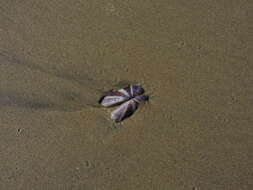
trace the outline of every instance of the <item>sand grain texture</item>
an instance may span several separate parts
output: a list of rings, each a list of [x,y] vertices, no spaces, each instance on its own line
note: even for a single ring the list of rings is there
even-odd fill
[[[76,190],[194,190],[226,190],[250,190],[253,186],[253,132],[252,85],[253,81],[252,50],[253,44],[252,27],[252,2],[231,0],[217,1],[206,0],[180,1],[176,0],[136,1],[66,0],[60,1],[50,0],[2,1],[0,6],[0,189],[11,190],[71,189]],[[104,93],[112,88],[122,87],[128,83],[141,83],[150,96],[150,102],[137,111],[132,117],[119,124],[114,124],[109,118],[111,109],[100,108],[97,101]]]

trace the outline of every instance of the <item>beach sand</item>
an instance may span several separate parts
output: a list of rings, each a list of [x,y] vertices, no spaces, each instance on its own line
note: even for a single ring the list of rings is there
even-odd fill
[[[232,0],[215,1],[209,0],[168,0],[140,1],[92,0],[47,0],[5,1],[1,0],[0,8],[0,189],[7,190],[166,190],[247,190],[253,189],[253,87],[253,69],[252,2]],[[128,84],[142,84],[151,100],[144,105],[131,117],[118,124],[110,120],[110,113],[113,109],[102,109],[98,103],[99,98],[111,89],[123,87]]]

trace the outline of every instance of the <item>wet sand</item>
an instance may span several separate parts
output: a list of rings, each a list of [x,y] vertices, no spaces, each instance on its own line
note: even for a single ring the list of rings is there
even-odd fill
[[[50,0],[2,1],[0,6],[0,189],[37,190],[47,189],[100,190],[242,190],[250,190],[253,186],[253,111],[252,106],[253,82],[252,49],[253,45],[252,26],[252,2],[231,0],[215,1],[208,0],[180,1],[176,0],[136,1],[66,0],[62,1]],[[113,88],[121,87],[129,83],[138,83],[143,85],[150,97],[150,102],[142,107],[130,118],[119,124],[113,123],[109,118],[111,109],[102,109],[96,101],[107,91]]]

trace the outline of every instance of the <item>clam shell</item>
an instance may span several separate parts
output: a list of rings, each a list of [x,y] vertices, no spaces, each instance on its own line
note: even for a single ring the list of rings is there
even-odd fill
[[[111,113],[111,117],[115,122],[119,122],[124,120],[124,119],[129,117],[138,109],[139,105],[140,104],[146,101],[148,101],[149,97],[141,94],[145,93],[144,92],[144,89],[139,85],[130,85],[125,88],[119,89],[120,90],[110,92],[109,94],[101,98],[99,102],[102,106],[106,107],[110,107],[118,105],[121,105]]]
[[[123,120],[128,117],[129,117],[136,111],[138,107],[138,103],[133,100],[130,100],[126,102],[121,105],[111,113],[111,119],[115,121],[115,122],[119,122]]]
[[[100,100],[100,104],[105,107],[109,107],[118,105],[124,102],[125,102],[131,98],[128,94],[122,92],[126,92],[122,90],[120,91],[116,91],[112,92],[108,95],[101,98],[103,99]]]
[[[103,97],[102,98],[99,102],[102,106],[107,107],[115,106],[127,101],[132,98],[138,95],[140,95],[144,93],[144,89],[141,86],[137,85],[130,85],[127,87],[122,89],[116,90],[118,91],[113,91],[107,95]]]

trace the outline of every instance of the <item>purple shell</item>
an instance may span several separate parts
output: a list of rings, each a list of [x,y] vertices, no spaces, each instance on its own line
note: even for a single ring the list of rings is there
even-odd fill
[[[127,87],[127,90],[131,91],[130,92],[130,96],[132,97],[136,97],[134,96],[140,95],[144,93],[144,90],[141,86],[137,85],[129,85],[131,86]]]
[[[105,96],[100,100],[100,104],[105,107],[109,107],[119,105],[121,105],[111,113],[111,117],[115,122],[119,122],[132,115],[137,109],[140,103],[147,102],[149,97],[144,95],[140,95],[144,93],[144,89],[141,86],[137,85],[129,85],[128,87],[114,91],[113,91],[109,94]]]
[[[128,117],[129,117],[136,111],[139,106],[139,104],[144,102],[148,100],[148,96],[137,96],[134,98],[129,100],[121,105],[111,113],[111,120],[112,118],[115,122],[119,122],[122,121]]]
[[[112,118],[115,122],[119,122],[123,120],[128,117],[129,117],[136,111],[138,107],[138,103],[137,103],[133,100],[132,99],[126,102],[121,105],[111,113],[111,120]]]
[[[138,103],[141,103],[149,100],[149,96],[142,95],[138,96],[137,96],[132,99]]]
[[[109,94],[105,96],[100,100],[100,104],[105,107],[109,107],[118,105],[129,100],[129,99],[133,98],[138,95],[140,95],[144,93],[144,89],[141,86],[137,85],[130,85],[127,87],[122,89],[116,90],[118,91],[113,91]]]
[[[118,105],[130,99],[130,97],[126,94],[123,93],[119,91],[114,91],[110,93],[110,94],[103,97],[102,98],[100,101],[100,104],[105,107],[109,107]]]

